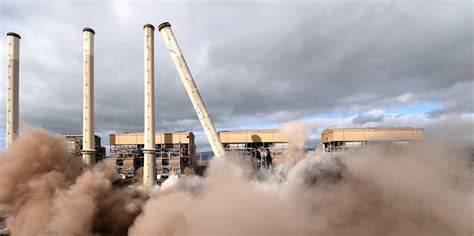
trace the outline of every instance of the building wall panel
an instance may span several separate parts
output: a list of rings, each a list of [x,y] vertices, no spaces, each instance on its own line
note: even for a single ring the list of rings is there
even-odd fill
[[[365,133],[364,131],[360,131],[350,130],[348,131],[344,131],[344,140],[359,141],[365,140]]]
[[[386,130],[366,130],[368,131],[364,131],[366,140],[391,140],[391,132],[390,132]]]
[[[392,141],[401,140],[419,140],[423,139],[423,129],[415,128],[350,128],[346,129],[340,128],[342,129],[328,129],[324,131],[321,135],[321,142],[326,143],[334,141],[387,141],[394,140]]]
[[[156,133],[155,138],[155,144],[168,144],[179,143],[186,144],[190,142],[190,138],[188,137],[195,138],[191,133]],[[144,138],[143,133],[135,133],[131,134],[110,134],[110,145],[129,144],[144,144]]]
[[[246,130],[242,131],[222,131],[218,133],[222,143],[243,143],[266,142],[289,142],[278,130]]]

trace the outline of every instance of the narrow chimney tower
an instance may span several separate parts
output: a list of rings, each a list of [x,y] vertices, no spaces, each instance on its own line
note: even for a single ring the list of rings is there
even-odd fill
[[[193,78],[172,31],[170,23],[164,22],[158,26],[158,30],[159,30],[171,55],[173,61],[177,69],[181,79],[188,94],[203,128],[208,139],[215,156],[224,156],[225,152],[222,144],[211,119],[208,113],[204,103]]]
[[[8,148],[12,143],[19,135],[19,55],[19,46],[21,37],[17,34],[12,32],[7,33],[8,53],[8,65],[7,72],[8,70],[7,81],[7,108],[6,137],[6,148]]]
[[[153,25],[147,23],[144,27],[144,82],[145,86],[144,107],[144,147],[143,151],[144,157],[143,185],[152,186],[156,185],[156,166],[155,157],[156,159],[155,141],[154,98],[154,33],[155,29]]]
[[[84,28],[83,31],[83,144],[82,157],[84,165],[92,167],[95,163],[95,143],[94,120],[94,37],[95,33],[93,29],[89,28]]]

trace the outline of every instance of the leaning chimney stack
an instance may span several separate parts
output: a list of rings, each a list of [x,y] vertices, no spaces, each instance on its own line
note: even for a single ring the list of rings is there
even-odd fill
[[[175,37],[171,29],[170,23],[164,22],[158,26],[158,30],[159,30],[171,55],[173,61],[186,90],[195,110],[206,135],[208,139],[215,156],[224,156],[225,151],[216,130],[210,117],[197,87]]]
[[[154,26],[150,24],[146,24],[144,27],[144,81],[145,85],[144,108],[144,147],[143,151],[144,157],[143,185],[152,186],[156,185],[156,166],[155,157],[156,159],[155,141],[154,98],[154,30],[155,30]]]
[[[6,135],[6,148],[8,148],[12,143],[19,135],[19,55],[19,47],[21,36],[13,32],[9,32],[7,35],[8,50],[7,87],[7,108]]]
[[[83,164],[92,167],[95,163],[95,143],[94,120],[94,39],[95,31],[90,28],[84,28],[83,31],[83,145],[82,154]]]

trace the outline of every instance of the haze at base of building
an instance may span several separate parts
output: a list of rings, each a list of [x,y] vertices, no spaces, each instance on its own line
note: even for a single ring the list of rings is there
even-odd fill
[[[463,235],[471,231],[469,204],[472,193],[460,191],[449,179],[447,169],[457,168],[456,174],[469,172],[465,163],[465,154],[449,152],[449,156],[440,147],[418,144],[410,148],[387,152],[382,149],[359,153],[343,159],[325,158],[312,154],[306,154],[297,149],[287,153],[294,156],[297,162],[289,165],[285,175],[266,174],[267,178],[257,181],[251,177],[248,166],[232,156],[212,161],[205,178],[190,175],[180,179],[175,185],[163,190],[132,186],[120,189],[113,188],[111,183],[118,178],[114,167],[102,163],[91,169],[82,169],[81,164],[69,154],[64,144],[64,140],[40,130],[31,130],[17,140],[9,151],[1,154],[0,175],[0,203],[14,205],[13,215],[8,218],[7,224],[13,235],[49,234],[54,235],[76,234],[81,235],[148,235],[173,234],[184,235],[209,234],[264,235],[286,234],[290,235]],[[301,146],[301,141],[288,140],[295,147]],[[36,166],[25,170],[25,165]],[[215,225],[208,222],[220,222]]]

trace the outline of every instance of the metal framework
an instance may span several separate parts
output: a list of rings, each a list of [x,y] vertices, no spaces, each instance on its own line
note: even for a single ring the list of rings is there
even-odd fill
[[[255,170],[271,170],[275,162],[279,162],[282,158],[282,152],[288,146],[288,141],[280,134],[278,130],[239,130],[235,131],[223,131],[219,132],[219,135],[226,151],[227,152],[236,154],[242,157],[249,157]]]
[[[271,142],[263,142],[259,143],[255,142],[248,142],[246,143],[225,143],[223,144],[226,151],[233,153],[236,153],[242,156],[250,156],[255,158],[259,156],[262,151],[268,152],[273,158],[277,158],[281,156],[283,149],[287,147],[288,143],[284,142],[277,142],[279,143]]]
[[[76,157],[81,157],[81,150],[83,150],[83,136],[81,135],[67,134],[63,134],[64,138],[66,139],[66,143],[69,151]],[[106,148],[102,146],[101,145],[101,139],[99,136],[95,135],[95,150],[98,150],[97,151],[95,155],[95,160],[98,161],[106,158]]]
[[[161,181],[168,178],[171,174],[183,174],[186,168],[194,169],[195,149],[193,133],[189,132],[190,133],[157,133],[156,143],[154,147],[156,150],[155,154],[157,179]],[[141,141],[142,134],[113,134],[111,139],[110,148],[111,156],[116,159],[117,169],[123,177],[121,178],[134,178],[140,168],[143,167],[144,157],[144,145]],[[125,136],[125,139],[120,139]],[[186,135],[184,139],[182,137]]]

